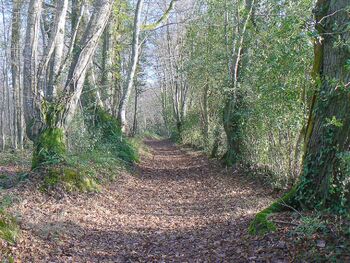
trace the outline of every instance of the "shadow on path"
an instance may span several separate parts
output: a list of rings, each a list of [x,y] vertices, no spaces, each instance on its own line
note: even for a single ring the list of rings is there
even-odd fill
[[[247,227],[254,214],[270,203],[271,199],[262,188],[240,174],[230,174],[216,162],[196,152],[184,151],[167,140],[161,141],[148,140],[144,142],[150,147],[152,154],[144,158],[138,167],[136,175],[122,174],[118,180],[110,185],[99,194],[79,196],[75,198],[67,197],[59,201],[50,199],[46,196],[28,192],[26,199],[17,205],[21,215],[23,234],[16,250],[23,262],[289,262],[288,247],[276,247],[278,240],[273,235],[262,238],[251,237],[247,233]]]

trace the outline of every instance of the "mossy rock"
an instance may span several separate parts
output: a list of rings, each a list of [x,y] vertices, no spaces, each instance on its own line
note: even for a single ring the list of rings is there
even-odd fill
[[[49,167],[44,178],[44,182],[42,188],[44,190],[50,190],[55,188],[60,187],[69,192],[75,192],[73,191],[84,192],[95,192],[101,190],[99,185],[94,178],[77,169],[72,167],[62,166]]]

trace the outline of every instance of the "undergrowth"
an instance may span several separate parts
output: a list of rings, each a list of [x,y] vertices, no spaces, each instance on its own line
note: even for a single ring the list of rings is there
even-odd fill
[[[296,260],[302,262],[306,262],[313,258],[313,262],[348,262],[350,255],[349,253],[350,249],[350,216],[341,216],[324,212],[318,212],[310,213],[310,212],[301,216],[298,226],[289,232],[289,235],[293,238],[297,248],[300,252]]]
[[[139,149],[143,143],[138,139],[130,139],[125,137],[122,133],[118,121],[104,110],[98,108],[94,110],[93,114],[89,111],[80,116],[78,116],[68,131],[68,152],[64,162],[46,167],[43,171],[45,175],[42,190],[53,190],[58,188],[62,188],[66,191],[70,192],[74,191],[85,192],[98,192],[101,188],[101,184],[115,179],[121,170],[130,168],[134,163],[139,161]]]
[[[6,211],[8,207],[10,207],[13,202],[13,198],[8,195],[4,195],[0,201],[0,262],[14,262],[12,255],[11,257],[11,252],[8,245],[14,245],[18,238],[20,233],[20,229],[16,218]]]
[[[22,169],[27,169],[31,164],[31,157],[32,153],[29,149],[25,149],[23,150],[16,150],[0,152],[0,166],[13,166]]]
[[[0,238],[11,244],[14,244],[19,234],[19,229],[16,218],[11,215],[7,212],[5,208],[0,208]]]

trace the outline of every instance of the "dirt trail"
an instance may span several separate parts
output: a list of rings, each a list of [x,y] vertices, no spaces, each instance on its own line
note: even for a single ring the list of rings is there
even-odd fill
[[[254,214],[272,200],[263,189],[241,175],[229,173],[214,161],[210,160],[198,153],[182,150],[168,141],[154,141],[150,140],[145,142],[151,149],[152,154],[143,158],[134,175],[124,173],[100,193],[73,197],[67,196],[58,201],[43,194],[34,191],[28,186],[20,190],[22,198],[13,209],[21,218],[22,237],[14,249],[23,262],[204,262],[288,262],[288,248],[276,246],[277,242],[273,237],[261,239],[247,235],[247,227]]]

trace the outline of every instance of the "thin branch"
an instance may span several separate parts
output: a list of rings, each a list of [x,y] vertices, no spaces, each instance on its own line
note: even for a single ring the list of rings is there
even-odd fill
[[[174,7],[175,3],[179,0],[172,0],[170,3],[168,8],[160,18],[159,18],[157,22],[147,25],[143,25],[142,27],[142,31],[153,30],[157,29],[158,27],[162,26],[163,21],[167,20],[169,16],[171,11]]]
[[[334,12],[321,18],[318,22],[318,24],[322,24],[320,23],[325,19],[335,15],[336,14],[342,11],[348,11],[344,8],[337,10]]]

